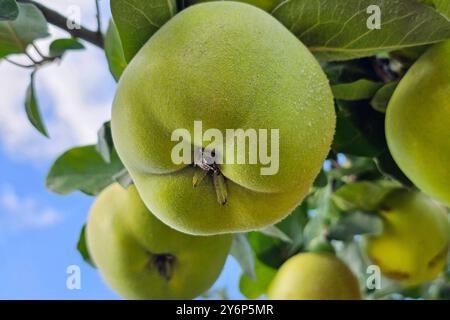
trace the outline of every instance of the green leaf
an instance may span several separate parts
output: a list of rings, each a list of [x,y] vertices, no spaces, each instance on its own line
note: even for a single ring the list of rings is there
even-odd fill
[[[335,99],[352,101],[355,100],[361,100],[368,99],[372,98],[375,94],[383,85],[382,83],[369,80],[365,79],[361,79],[354,82],[348,83],[342,83],[331,86]]]
[[[237,261],[241,267],[243,273],[251,279],[256,279],[255,271],[255,267],[254,256],[252,249],[248,241],[246,234],[240,233],[235,233],[234,236],[231,248],[230,253]]]
[[[18,6],[15,0],[0,0],[0,21],[9,20],[14,20],[18,17],[19,11],[19,10]]]
[[[80,233],[79,239],[77,243],[77,249],[78,251],[81,255],[84,261],[86,262],[93,267],[96,268],[94,263],[91,258],[89,253],[86,241],[86,225],[83,225],[83,226]]]
[[[47,137],[49,137],[41,116],[40,112],[35,93],[34,82],[35,76],[35,72],[32,72],[31,76],[30,83],[26,91],[25,108],[27,116],[31,124],[42,134]]]
[[[228,300],[230,299],[228,293],[227,288],[221,287],[223,288],[213,288],[204,293],[199,296],[202,298],[208,300]]]
[[[307,251],[317,253],[330,253],[334,254],[335,250],[333,246],[328,239],[327,240],[323,234],[320,235],[314,238],[309,242],[307,247]]]
[[[111,160],[111,154],[113,151],[114,147],[112,137],[110,121],[106,122],[105,122],[99,130],[97,134],[98,139],[96,147],[96,149],[98,152],[102,157],[105,162],[109,163]]]
[[[124,54],[119,34],[113,20],[111,19],[105,36],[105,40],[104,44],[105,48],[105,52],[107,59],[110,71],[116,81],[118,81],[120,77],[127,65]]]
[[[342,248],[336,252],[336,255],[346,263],[354,273],[359,280],[360,286],[363,290],[367,290],[367,278],[372,274],[367,272],[367,266],[374,264],[368,258],[365,252],[362,248],[360,241],[342,242]]]
[[[355,103],[350,101],[345,103],[338,102],[336,131],[332,146],[334,152],[366,157],[375,157],[381,154],[386,149],[386,143],[384,133],[384,115],[374,110],[368,103],[362,102]]]
[[[450,22],[443,16],[430,7],[415,1],[407,0],[388,1],[384,0],[286,0],[271,13],[306,45],[319,58],[323,60],[346,60],[373,55],[379,52],[443,41],[450,38]],[[367,13],[367,8],[372,5],[378,5],[381,11],[381,29],[369,29],[367,25],[368,20],[372,13]]]
[[[317,176],[314,181],[313,186],[317,188],[321,188],[325,187],[328,183],[328,179],[326,174],[324,170],[322,168],[321,170]]]
[[[110,163],[106,163],[97,151],[94,145],[77,147],[67,151],[58,158],[52,166],[46,180],[46,185],[48,189],[56,193],[63,194],[67,194],[79,190],[89,195],[96,195],[106,187],[114,182],[114,175],[123,170],[123,165],[120,161],[115,151],[112,155]]]
[[[308,220],[307,210],[308,212],[307,201],[304,201],[301,205],[294,210],[287,218],[276,224],[276,227],[290,238],[290,242],[284,241],[277,237],[273,237],[259,232],[252,232],[248,233],[248,240],[257,258],[263,263],[270,267],[277,268],[281,266],[287,259],[301,250],[303,243],[303,229]]]
[[[40,10],[38,10],[33,4],[19,4],[19,16],[13,21],[0,21],[0,59],[11,54],[24,53],[28,45],[36,39],[43,38],[49,35],[48,31],[47,22]]]
[[[447,0],[433,0],[434,5],[437,11],[441,13],[447,17],[449,20],[450,18],[450,2]]]
[[[369,182],[364,182],[358,182],[347,184],[338,189],[333,195],[332,198],[336,206],[343,211],[353,211],[358,210],[372,212],[378,210],[386,195],[394,189],[400,186],[393,184],[385,184]]]
[[[272,237],[277,238],[285,242],[292,243],[292,239],[281,230],[277,227],[274,225],[270,225],[272,226],[269,226],[259,230],[262,234]]]
[[[126,189],[127,187],[133,183],[132,177],[131,176],[125,167],[124,169],[119,172],[113,176],[113,180],[119,183],[122,187]]]
[[[382,176],[377,167],[375,163],[372,159],[361,157],[351,157],[347,155],[346,158],[347,159],[346,163],[338,168],[334,168],[329,171],[329,176],[337,180],[341,180],[346,181],[350,178],[350,179],[367,180],[374,180],[382,178]]]
[[[444,15],[449,19],[450,19],[450,1],[446,0],[418,0],[421,2],[431,5],[439,12]]]
[[[331,225],[328,232],[328,238],[336,240],[348,241],[352,240],[355,235],[372,234],[380,234],[383,229],[383,222],[380,216],[372,213],[368,213],[359,211],[354,211],[356,212],[343,213],[341,219]]]
[[[255,259],[255,279],[250,279],[247,275],[243,274],[240,279],[239,286],[241,293],[249,299],[256,299],[265,294],[266,294],[268,286],[269,286],[273,278],[275,277],[277,270],[266,265],[257,259]]]
[[[354,82],[360,79],[376,80],[378,77],[373,69],[373,63],[371,59],[367,58],[366,59],[362,58],[364,59],[360,59],[349,61],[342,61],[322,63],[323,65],[323,69],[327,76],[329,80],[331,85],[334,85],[342,83],[349,83]]]
[[[130,0],[126,1],[120,0],[111,0],[111,9],[114,21],[117,27],[121,40],[126,60],[128,63],[140,49],[160,27],[176,14],[176,0]]]
[[[375,158],[375,162],[379,170],[383,175],[387,177],[395,180],[401,183],[405,186],[412,187],[414,185],[408,177],[403,173],[394,160],[388,149],[381,154]]]
[[[385,113],[386,110],[389,102],[398,84],[398,82],[391,82],[386,84],[377,91],[373,97],[370,103],[372,107],[376,110],[380,112]]]
[[[68,50],[80,50],[85,48],[84,45],[77,41],[76,39],[72,38],[68,38],[64,39],[57,39],[52,42],[49,47],[49,52],[50,56],[55,57],[62,57],[64,53]]]

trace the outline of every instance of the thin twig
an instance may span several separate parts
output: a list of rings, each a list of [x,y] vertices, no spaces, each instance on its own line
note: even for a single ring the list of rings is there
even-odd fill
[[[27,57],[35,64],[38,62],[29,54],[29,53],[25,51],[26,52],[24,52]]]
[[[102,33],[100,32],[90,30],[82,26],[78,29],[73,29],[68,27],[67,24],[68,18],[53,10],[35,1],[31,0],[16,0],[21,3],[26,3],[35,5],[43,14],[47,21],[49,23],[69,33],[72,37],[82,39],[95,45],[103,49],[103,43],[104,41]]]
[[[101,34],[102,30],[101,17],[100,11],[99,0],[95,0],[96,8],[97,28],[97,32]]]
[[[34,42],[30,44],[33,46],[31,47],[33,47],[40,57],[44,59],[48,57],[47,56],[43,54],[36,44]]]
[[[32,68],[36,65],[33,64],[31,65],[27,65],[16,62],[6,57],[5,56],[4,60],[16,66],[24,68]]]

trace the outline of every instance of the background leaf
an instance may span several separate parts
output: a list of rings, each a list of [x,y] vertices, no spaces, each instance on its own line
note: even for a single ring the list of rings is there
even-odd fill
[[[286,0],[271,13],[290,30],[319,58],[323,60],[345,60],[372,55],[378,52],[395,50],[401,48],[438,42],[450,38],[450,22],[444,17],[429,6],[410,0],[400,0],[394,1],[384,0]],[[372,5],[378,5],[381,10],[381,29],[367,29],[367,19],[371,16],[367,12],[367,8]]]
[[[303,230],[308,220],[308,208],[307,203],[305,200],[301,205],[294,210],[288,217],[275,225],[280,230],[289,237],[290,241],[288,242],[276,237],[258,232],[252,232],[248,233],[248,239],[257,259],[266,265],[273,268],[277,268],[289,258],[300,251],[303,246]]]
[[[77,243],[77,249],[80,254],[85,262],[86,262],[93,267],[96,268],[94,263],[91,258],[88,249],[86,241],[86,225],[83,225],[83,226],[80,233],[79,239]]]
[[[382,172],[384,176],[398,181],[404,185],[409,187],[413,187],[414,185],[409,179],[401,170],[395,162],[390,153],[389,150],[385,150],[383,153],[376,157],[375,162],[380,172]]]
[[[264,228],[258,231],[261,232],[261,233],[271,237],[277,238],[285,242],[292,243],[292,239],[287,235],[280,229],[276,226],[275,225],[271,225],[269,226]]]
[[[0,0],[0,21],[9,20],[13,20],[17,18],[19,13],[19,9],[17,4],[15,0]]]
[[[446,0],[419,0],[419,1],[433,6],[436,10],[444,15],[448,18],[450,19],[450,1]]]
[[[266,293],[268,287],[275,276],[277,271],[276,269],[269,267],[257,259],[255,259],[255,279],[251,279],[251,278],[244,274],[240,277],[239,286],[241,293],[250,299],[254,299],[258,298]]]
[[[97,134],[98,140],[96,147],[96,149],[102,157],[105,162],[109,163],[111,160],[111,155],[113,151],[114,147],[113,143],[112,136],[110,121],[106,122],[105,122],[99,130]]]
[[[65,39],[57,39],[52,42],[49,47],[49,52],[50,56],[55,57],[62,57],[65,52],[69,50],[80,50],[85,48],[84,45],[77,41],[76,39],[72,38],[69,38]]]
[[[111,9],[114,21],[117,27],[118,32],[120,36],[126,60],[129,62],[139,50],[158,29],[166,22],[176,14],[176,0],[111,0]]]
[[[106,187],[115,181],[113,176],[122,170],[123,166],[115,152],[112,154],[110,163],[106,163],[102,158],[93,145],[78,147],[68,150],[57,159],[52,166],[46,180],[46,185],[48,189],[56,193],[63,194],[68,194],[74,191],[79,190],[90,195],[96,195]]]
[[[256,279],[255,270],[255,265],[253,252],[251,247],[247,239],[246,234],[240,233],[235,233],[234,236],[231,248],[230,253],[237,261],[241,267],[244,274],[251,279]]]
[[[368,99],[372,98],[375,94],[383,85],[382,83],[369,80],[365,79],[361,79],[354,82],[348,83],[342,83],[331,86],[335,99],[346,100],[352,101],[355,100],[361,100]]]
[[[110,71],[115,80],[118,81],[120,77],[127,65],[127,63],[124,54],[122,45],[119,34],[113,20],[110,21],[105,37],[104,45],[105,47],[105,52],[107,59]]]
[[[363,181],[361,182],[357,182],[344,185],[335,192],[332,197],[334,202],[338,208],[344,211],[352,211],[357,210],[373,212],[371,211],[377,211],[386,195],[394,188],[398,186]]]
[[[336,131],[332,146],[334,152],[348,154],[358,156],[371,157],[375,157],[379,155],[387,148],[384,133],[384,115],[375,111],[367,102],[348,102],[344,103],[340,101],[337,106],[337,118]]]
[[[313,186],[317,188],[321,188],[325,187],[328,183],[328,179],[326,174],[324,170],[322,168],[321,170],[317,176],[314,181]]]
[[[42,38],[48,36],[48,31],[47,22],[40,10],[38,10],[33,4],[19,4],[19,16],[13,21],[0,21],[0,59],[10,54],[19,53],[23,53],[31,42],[39,38]]]
[[[383,228],[383,223],[381,217],[375,214],[363,212],[359,211],[343,213],[341,219],[331,225],[328,232],[328,238],[336,240],[348,241],[352,240],[355,235],[370,234],[378,234],[382,232]]]
[[[398,82],[391,82],[386,84],[377,91],[373,97],[370,102],[371,106],[376,110],[380,112],[385,113],[386,110],[389,102],[398,84]]]
[[[120,184],[123,188],[126,188],[133,183],[132,177],[131,176],[125,167],[124,169],[113,175],[113,180]]]
[[[31,124],[42,134],[47,137],[49,137],[41,116],[40,112],[35,93],[34,82],[35,76],[35,72],[31,72],[30,83],[26,91],[25,108],[27,116]]]

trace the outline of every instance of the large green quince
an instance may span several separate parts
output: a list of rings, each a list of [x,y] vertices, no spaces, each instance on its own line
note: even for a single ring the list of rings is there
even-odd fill
[[[235,2],[212,2],[192,6],[178,14],[163,26],[144,46],[133,59],[121,78],[113,104],[112,119],[113,139],[119,155],[130,173],[145,204],[163,222],[182,232],[205,235],[253,230],[275,223],[285,217],[303,200],[329,151],[335,128],[335,117],[333,99],[328,81],[319,64],[303,44],[272,16],[251,5]],[[198,150],[207,147],[210,142],[194,143],[194,121],[201,121],[203,131],[214,129],[226,136],[226,129],[267,129],[269,156],[275,143],[271,138],[272,130],[279,129],[279,166],[276,174],[262,176],[261,169],[270,166],[259,162],[255,164],[215,164],[213,170],[187,164],[175,164],[171,157],[172,150],[180,141],[171,141],[172,131],[185,128],[191,137],[187,144]],[[193,188],[195,183],[206,175],[203,181]],[[249,159],[248,146],[245,155]]]
[[[192,299],[209,289],[216,280],[222,269],[231,245],[231,236],[225,235],[206,237],[198,237],[184,234],[172,229],[161,222],[149,212],[141,200],[134,186],[130,186],[127,190],[115,183],[103,191],[98,197],[91,208],[87,225],[87,243],[91,257],[107,284],[125,299]]]
[[[383,232],[379,235],[370,236],[367,241],[367,254],[386,276],[406,285],[417,285],[434,279],[443,269],[446,264],[450,237],[450,229],[446,210],[433,200],[421,193],[404,189],[398,189],[388,194],[382,204],[379,213],[384,222]]]
[[[357,279],[350,269],[338,258],[334,254],[316,253],[301,253],[289,259],[283,264],[270,284],[268,291],[268,298],[276,300],[359,300],[362,298]]]
[[[276,8],[283,0],[236,0],[237,2],[241,2],[250,4],[269,12]],[[198,3],[214,1],[224,1],[222,0],[196,0],[192,3]]]
[[[450,55],[450,40],[434,46],[425,53],[411,68],[399,84],[387,108],[386,121],[386,135],[389,148],[394,160],[405,174],[424,192],[450,206]]]

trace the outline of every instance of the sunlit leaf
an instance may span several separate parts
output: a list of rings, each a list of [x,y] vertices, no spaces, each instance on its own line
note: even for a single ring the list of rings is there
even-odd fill
[[[96,149],[94,145],[72,148],[61,155],[54,163],[51,168],[46,180],[46,185],[48,189],[56,193],[63,194],[68,194],[78,190],[90,195],[96,195],[106,187],[114,182],[114,175],[123,170],[123,166],[116,153],[112,154],[110,163],[106,163]]]
[[[129,62],[139,50],[162,25],[176,14],[176,0],[111,0],[111,11],[120,36],[126,60]]]
[[[63,39],[57,39],[52,42],[49,47],[49,52],[50,56],[55,57],[62,57],[66,51],[71,50],[81,50],[85,48],[83,44],[80,43],[80,42],[73,38],[67,38]]]
[[[19,14],[16,20],[10,21],[0,21],[0,58],[4,57],[11,54],[20,53],[24,53],[28,45],[35,40],[41,38],[48,36],[48,31],[47,22],[40,10],[38,10],[33,4],[19,4]]]
[[[15,0],[0,0],[0,21],[9,20],[13,20],[17,18],[19,13],[19,9],[17,4]]]
[[[34,81],[35,81],[35,75],[34,71],[31,75],[30,83],[26,91],[25,108],[27,116],[31,124],[42,134],[47,137],[49,137],[45,126],[43,122],[36,97]]]
[[[110,71],[116,81],[118,81],[120,77],[127,65],[125,58],[121,40],[118,32],[113,20],[111,20],[107,30],[104,43],[105,47],[105,52],[107,59]]]
[[[231,248],[230,253],[237,261],[241,267],[244,274],[251,279],[255,279],[256,275],[255,274],[255,265],[253,252],[245,234],[238,233],[234,235],[233,240]]]
[[[393,1],[377,0],[286,0],[271,13],[306,45],[319,58],[323,60],[345,60],[374,55],[379,52],[438,42],[450,38],[450,22],[442,15],[429,6],[410,0],[399,0]],[[368,28],[368,20],[373,13],[367,9],[375,5],[380,9],[381,15],[380,28]]]

